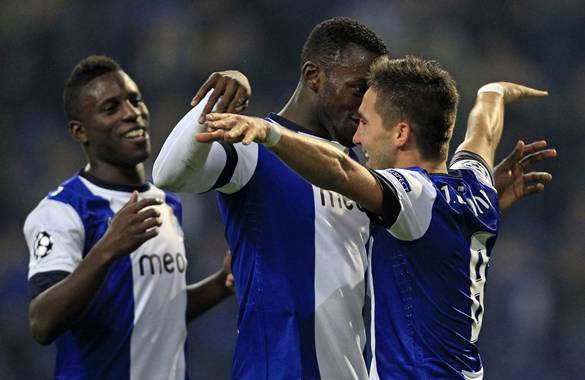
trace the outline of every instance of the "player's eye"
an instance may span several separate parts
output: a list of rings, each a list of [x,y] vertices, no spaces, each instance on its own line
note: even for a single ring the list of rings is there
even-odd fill
[[[129,100],[132,105],[136,107],[137,106],[141,103],[143,102],[142,97],[139,95],[133,95],[129,97]]]
[[[117,109],[117,103],[110,102],[105,104],[104,105],[102,109],[102,110],[107,113],[114,113]]]
[[[352,93],[357,96],[361,96],[360,97],[364,95],[367,89],[367,87],[365,86],[352,86]]]

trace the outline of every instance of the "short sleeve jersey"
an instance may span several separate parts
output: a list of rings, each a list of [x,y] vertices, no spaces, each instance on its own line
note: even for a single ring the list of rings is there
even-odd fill
[[[430,174],[420,168],[378,170],[374,172],[384,191],[384,197],[396,197],[401,205],[398,217],[390,223],[381,218],[372,217],[370,259],[370,287],[373,317],[371,346],[373,355],[370,373],[372,379],[481,379],[483,370],[477,344],[484,311],[484,290],[491,251],[498,231],[499,215],[497,196],[489,169],[481,157],[469,152],[458,152],[454,158],[447,174]]]
[[[74,271],[95,244],[104,234],[112,217],[129,200],[132,190],[139,190],[139,198],[156,197],[164,200],[163,204],[155,207],[161,212],[162,223],[157,236],[146,242],[128,256],[116,260],[111,266],[104,284],[88,308],[73,324],[70,329],[57,338],[57,359],[55,377],[61,379],[185,379],[186,307],[186,288],[185,273],[187,265],[181,225],[181,206],[178,198],[149,184],[134,188],[109,184],[81,172],[62,184],[39,203],[26,219],[23,232],[30,252],[29,273],[29,285],[33,297]]]

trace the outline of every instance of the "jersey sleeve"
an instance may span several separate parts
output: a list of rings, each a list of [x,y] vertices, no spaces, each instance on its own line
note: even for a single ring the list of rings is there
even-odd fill
[[[455,153],[451,162],[449,169],[469,170],[473,172],[478,181],[491,188],[495,188],[495,182],[492,170],[481,156],[475,153],[468,151],[462,150]]]
[[[373,222],[382,224],[395,238],[405,241],[412,241],[418,239],[424,235],[430,224],[433,206],[436,196],[436,191],[430,180],[419,172],[412,170],[400,169],[372,170],[383,190],[384,215],[377,217],[370,216]]]
[[[202,193],[214,189],[227,193],[238,191],[249,181],[254,172],[258,155],[258,148],[255,143],[245,147],[241,144],[231,144],[222,142],[204,143],[197,142],[195,138],[197,133],[204,132],[207,128],[207,124],[199,124],[198,119],[208,101],[211,90],[203,100],[183,117],[170,133],[154,163],[153,170],[153,181],[156,186],[169,191]]]
[[[57,271],[70,273],[82,262],[85,236],[85,232],[81,218],[71,205],[55,200],[45,199],[28,215],[24,225],[23,232],[30,253],[28,278],[30,279],[37,274],[47,272]]]

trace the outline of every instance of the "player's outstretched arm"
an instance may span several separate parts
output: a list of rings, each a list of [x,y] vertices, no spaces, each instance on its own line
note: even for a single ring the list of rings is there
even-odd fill
[[[84,311],[91,302],[101,287],[107,275],[110,265],[117,259],[131,253],[146,241],[156,236],[160,225],[159,212],[153,208],[145,209],[150,206],[159,205],[163,202],[159,199],[150,198],[138,200],[138,193],[134,192],[128,202],[115,216],[105,234],[89,252],[76,269],[64,279],[36,296],[29,304],[29,321],[33,337],[37,342],[44,345],[49,344],[72,324]]]
[[[548,96],[547,92],[508,82],[499,82],[497,83],[491,83],[480,88],[477,95],[476,102],[469,115],[466,134],[464,142],[457,149],[457,151],[464,150],[478,154],[485,160],[490,167],[493,167],[495,151],[499,143],[503,129],[505,104],[510,103],[522,97],[537,97]]]
[[[225,256],[222,268],[214,274],[197,283],[193,284],[187,286],[187,307],[186,316],[188,322],[202,314],[228,297],[235,292],[233,276],[231,272],[231,253],[228,251]]]
[[[241,142],[245,145],[256,142],[265,144],[269,148],[290,167],[300,175],[316,186],[334,191],[353,199],[372,212],[382,214],[382,191],[373,175],[364,167],[353,160],[346,154],[327,143],[305,137],[262,119],[231,114],[208,114],[207,119],[210,131],[196,135],[199,142],[206,142],[220,140],[231,142]]]
[[[231,70],[213,73],[197,92],[191,103],[194,107],[181,119],[168,136],[155,161],[153,168],[153,181],[157,186],[167,190],[174,191],[204,192],[209,190],[221,173],[226,163],[226,155],[224,150],[215,144],[200,144],[193,137],[197,133],[206,129],[204,117],[215,107],[219,112],[241,112],[247,107],[249,98],[251,94],[251,88],[247,78],[240,72]]]
[[[494,175],[496,188],[498,192],[500,212],[508,208],[517,201],[529,195],[535,194],[544,190],[545,184],[552,180],[552,175],[547,172],[526,172],[536,163],[547,159],[556,157],[557,153],[555,149],[547,148],[547,141],[542,140],[526,144],[522,141],[518,141],[513,151],[494,168]]]

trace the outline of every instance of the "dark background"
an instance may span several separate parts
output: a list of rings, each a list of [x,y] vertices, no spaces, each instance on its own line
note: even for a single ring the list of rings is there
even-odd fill
[[[0,222],[0,379],[47,379],[53,377],[54,347],[37,346],[28,332],[26,283],[28,255],[21,231],[25,216],[46,194],[83,165],[82,151],[68,134],[61,104],[62,85],[75,63],[92,52],[113,56],[137,82],[151,111],[153,156],[147,163],[148,173],[166,135],[189,107],[191,96],[212,71],[232,68],[245,72],[253,87],[253,96],[247,114],[258,115],[280,110],[297,84],[301,46],[312,27],[325,18],[342,15],[357,18],[383,36],[393,57],[413,54],[436,59],[456,78],[462,98],[453,148],[462,140],[466,118],[478,88],[486,82],[500,80],[513,81],[549,90],[549,98],[522,102],[507,109],[506,127],[498,157],[505,155],[519,138],[529,141],[545,138],[559,151],[559,158],[539,166],[554,173],[554,182],[541,194],[521,202],[504,215],[500,237],[492,256],[486,299],[486,311],[480,344],[487,380],[524,378],[553,379],[581,378],[585,372],[585,281],[583,152],[581,148],[585,118],[585,6],[579,0],[495,1],[485,2],[450,0],[433,2],[393,1],[339,1],[335,2],[295,1],[146,1],[0,0],[0,153],[2,158],[0,207],[5,210]],[[233,298],[190,324],[188,368],[193,379],[228,379],[235,334],[236,305]],[[213,194],[201,196],[184,194],[184,224],[189,250],[189,279],[193,282],[219,269],[226,246]]]

